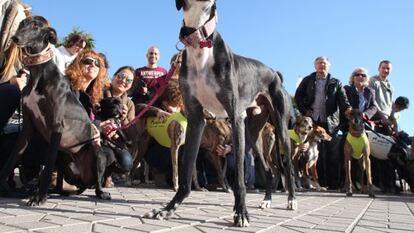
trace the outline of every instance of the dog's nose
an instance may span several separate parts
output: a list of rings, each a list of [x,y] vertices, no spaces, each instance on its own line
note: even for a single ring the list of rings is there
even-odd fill
[[[13,42],[17,44],[19,41],[18,37],[14,36],[12,36],[11,40],[12,38]]]

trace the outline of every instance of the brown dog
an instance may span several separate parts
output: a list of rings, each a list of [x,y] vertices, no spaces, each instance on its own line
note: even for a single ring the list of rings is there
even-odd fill
[[[344,147],[344,159],[346,179],[345,178],[346,192],[346,196],[352,196],[352,190],[351,167],[351,159],[357,159],[362,172],[365,170],[367,180],[368,188],[368,194],[370,197],[374,197],[372,186],[371,172],[370,153],[370,147],[369,142],[367,136],[365,132],[364,124],[361,112],[357,109],[353,109],[348,117],[349,123],[349,131],[347,135]],[[362,174],[361,179],[361,186],[363,190],[364,184],[364,177]]]
[[[226,170],[227,164],[226,159],[221,157],[222,156],[217,155],[216,148],[220,145],[225,145],[231,143],[232,132],[230,124],[227,120],[221,119],[208,119],[205,126],[201,139],[200,148],[204,148],[208,153],[208,158],[213,164],[216,170],[218,178],[219,185],[227,192],[231,192],[231,189],[227,180],[226,175]]]
[[[317,168],[317,164],[319,153],[318,146],[318,142],[322,140],[329,141],[333,138],[327,133],[327,131],[323,128],[314,124],[313,129],[308,138],[309,147],[308,150],[301,154],[299,165],[299,171],[302,175],[303,179],[303,183],[306,188],[316,189],[317,191],[326,190],[320,186],[318,180]]]
[[[302,116],[298,116],[294,129],[289,130],[289,135],[291,143],[291,155],[294,171],[295,181],[297,190],[302,188],[301,179],[300,181],[301,174],[300,176],[299,162],[301,157],[304,152],[301,146],[309,141],[309,137],[313,129],[313,122],[310,117]]]

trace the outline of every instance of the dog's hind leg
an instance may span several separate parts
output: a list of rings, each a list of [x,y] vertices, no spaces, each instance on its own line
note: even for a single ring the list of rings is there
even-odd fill
[[[183,101],[190,101],[191,103],[185,103],[187,114],[188,124],[185,137],[186,141],[184,147],[184,151],[182,157],[182,162],[179,168],[179,187],[177,192],[173,198],[168,204],[165,208],[159,209],[154,209],[150,212],[145,214],[144,217],[149,218],[164,219],[168,219],[173,215],[175,211],[185,198],[188,197],[191,192],[191,188],[192,174],[196,160],[199,149],[199,147],[204,126],[205,126],[205,121],[203,117],[203,113],[201,105],[191,96],[185,96]]]
[[[269,87],[269,91],[271,96],[273,105],[275,109],[274,114],[273,121],[275,128],[276,135],[279,140],[282,150],[285,154],[284,158],[286,162],[284,172],[285,173],[286,187],[289,193],[287,209],[296,210],[297,208],[297,201],[295,195],[295,191],[293,181],[294,179],[292,169],[292,161],[290,156],[291,152],[290,144],[290,140],[288,136],[288,130],[287,125],[289,121],[291,104],[290,105],[289,95],[282,89],[281,82],[279,75],[276,75],[275,80]],[[280,153],[280,151],[277,152]]]

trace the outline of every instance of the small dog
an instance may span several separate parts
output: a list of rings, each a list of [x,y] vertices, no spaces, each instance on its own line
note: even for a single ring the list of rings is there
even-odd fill
[[[298,117],[294,128],[289,131],[289,135],[291,143],[291,157],[293,162],[295,178],[295,181],[297,189],[302,189],[302,186],[300,176],[299,162],[301,158],[305,151],[301,151],[300,146],[309,141],[309,138],[313,130],[313,122],[311,118],[304,116]]]
[[[220,145],[225,145],[231,143],[232,138],[232,134],[231,127],[228,121],[223,119],[208,119],[205,127],[203,133],[201,140],[200,147],[206,149],[208,152],[208,158],[213,164],[216,170],[219,184],[225,192],[232,192],[229,184],[226,177],[227,159],[217,155],[216,148]]]
[[[348,117],[349,123],[349,130],[346,139],[344,147],[344,161],[345,167],[345,186],[347,196],[352,196],[352,190],[351,167],[351,159],[357,159],[362,172],[363,173],[365,170],[368,187],[368,193],[369,197],[374,197],[372,186],[371,168],[370,155],[370,145],[367,136],[365,132],[365,127],[363,119],[362,114],[358,109],[353,109]],[[361,178],[361,187],[364,188],[364,177],[362,174]]]
[[[330,141],[332,138],[323,127],[318,126],[314,124],[313,129],[308,138],[309,147],[308,150],[301,154],[299,160],[299,165],[298,169],[300,174],[302,174],[303,179],[301,184],[304,184],[305,188],[315,189],[318,191],[322,191],[327,190],[320,186],[318,181],[317,166],[318,157],[319,155],[318,144],[321,140],[326,141]]]
[[[21,156],[35,132],[42,136],[49,146],[49,153],[46,157],[45,166],[40,178],[38,193],[29,199],[28,205],[41,205],[47,200],[47,195],[51,180],[53,169],[56,163],[68,182],[81,188],[80,191],[95,184],[95,195],[102,199],[111,199],[110,193],[103,192],[102,185],[106,162],[101,147],[93,141],[97,131],[81,103],[71,89],[69,80],[62,75],[52,59],[54,55],[50,45],[57,42],[56,30],[46,26],[39,20],[29,17],[21,22],[15,34],[12,38],[16,45],[22,48],[28,56],[23,58],[23,62],[30,71],[30,79],[22,94],[24,123],[23,127],[10,158],[2,170],[0,176],[1,187],[10,190],[5,180],[13,170],[14,166]],[[59,149],[63,154],[58,154]]]

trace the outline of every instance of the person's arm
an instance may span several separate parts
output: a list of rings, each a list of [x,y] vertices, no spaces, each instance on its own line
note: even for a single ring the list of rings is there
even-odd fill
[[[296,90],[294,98],[295,98],[295,102],[299,111],[302,115],[309,116],[311,116],[312,112],[312,110],[307,108],[304,104],[304,103],[308,82],[306,78],[304,78],[301,82]]]
[[[367,89],[369,92],[370,98],[368,99],[367,108],[363,113],[367,119],[371,119],[377,112],[377,108],[375,104],[375,93],[371,88],[367,87]]]
[[[340,81],[338,79],[337,88],[337,97],[338,105],[342,113],[343,111],[347,117],[350,113],[352,109],[352,108],[349,102],[345,91]]]

